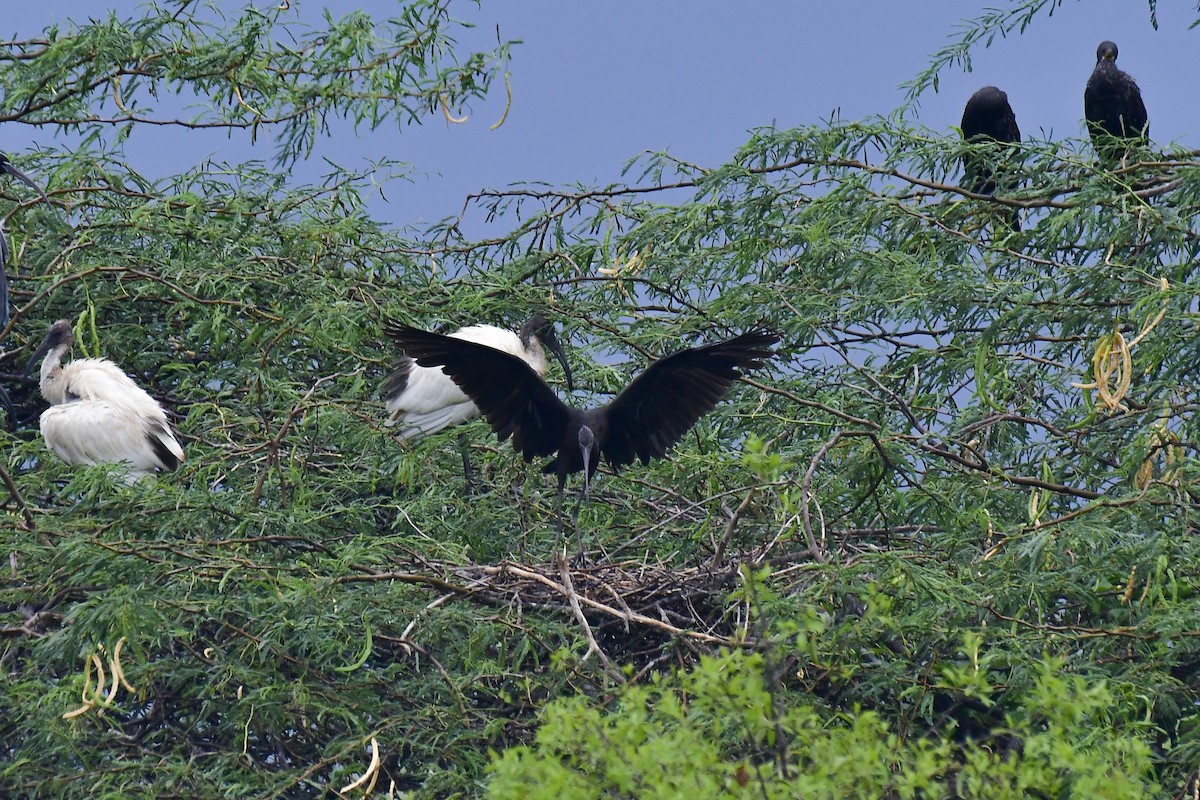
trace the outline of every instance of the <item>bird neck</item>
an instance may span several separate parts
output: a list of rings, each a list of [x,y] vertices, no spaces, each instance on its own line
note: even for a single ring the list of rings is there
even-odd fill
[[[530,338],[529,342],[522,340],[525,346],[525,354],[522,358],[540,375],[545,375],[548,367],[548,360],[541,344],[536,338]]]
[[[65,396],[65,387],[63,383],[63,370],[61,359],[69,349],[68,345],[54,348],[47,354],[42,363],[40,373],[40,390],[43,397],[52,404],[60,404],[64,402]]]

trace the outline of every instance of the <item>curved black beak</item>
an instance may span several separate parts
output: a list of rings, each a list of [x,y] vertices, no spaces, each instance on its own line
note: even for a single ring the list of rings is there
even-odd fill
[[[595,438],[594,433],[589,426],[584,425],[580,427],[577,436],[584,467],[584,499],[589,501],[590,479],[591,466],[590,461],[590,455],[595,444]]]
[[[23,379],[29,379],[37,366],[54,346],[54,342],[48,335],[37,348],[28,361],[22,373]]]
[[[6,156],[0,153],[0,170],[9,175],[25,183],[36,191],[49,207],[54,208],[51,202],[46,194],[40,186],[24,173],[17,169]]]
[[[562,366],[569,393],[574,391],[572,374],[564,351],[552,325],[548,324],[537,330],[535,334],[542,343],[556,358]]]

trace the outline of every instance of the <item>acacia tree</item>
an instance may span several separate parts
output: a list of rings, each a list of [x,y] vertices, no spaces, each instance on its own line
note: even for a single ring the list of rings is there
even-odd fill
[[[303,155],[331,118],[369,125],[408,123],[484,95],[508,51],[452,56],[447,8],[417,1],[389,26],[355,15],[279,48],[287,10],[213,21],[195,3],[8,45],[9,122],[62,126],[86,135],[80,149],[21,157],[71,210],[71,225],[27,208],[4,362],[26,427],[8,437],[10,577],[0,592],[5,680],[0,700],[0,787],[9,795],[311,796],[385,794],[394,788],[426,797],[482,793],[489,748],[500,752],[491,788],[498,797],[540,788],[568,796],[692,793],[1005,797],[1090,792],[1113,797],[1191,791],[1195,781],[1195,411],[1196,152],[1145,152],[1108,171],[1081,140],[1027,141],[1011,154],[1023,188],[992,199],[957,186],[961,140],[896,117],[756,133],[727,164],[703,168],[654,154],[635,163],[636,184],[483,191],[467,210],[510,222],[508,233],[476,242],[453,219],[414,239],[385,231],[361,210],[365,175],[337,172],[316,188],[259,165],[197,164],[164,181],[148,181],[122,163],[122,135],[158,123],[239,128],[274,138],[284,165]],[[691,341],[766,324],[784,337],[772,367],[749,378],[663,462],[601,478],[579,521],[595,566],[574,570],[552,560],[554,485],[476,424],[466,429],[484,490],[465,493],[453,431],[406,449],[387,436],[376,391],[394,354],[379,332],[386,317],[425,323],[524,319],[536,308],[563,322],[580,383],[598,396],[620,389],[635,364]],[[189,456],[181,472],[127,488],[106,468],[71,468],[48,456],[32,428],[39,401],[11,366],[57,317],[77,318],[88,350],[113,354],[176,413]],[[1036,19],[1054,4],[1034,1],[977,21],[963,46]],[[211,107],[185,123],[157,113],[152,100],[170,90],[209,99]],[[1019,233],[997,224],[1014,207],[1026,214]]]

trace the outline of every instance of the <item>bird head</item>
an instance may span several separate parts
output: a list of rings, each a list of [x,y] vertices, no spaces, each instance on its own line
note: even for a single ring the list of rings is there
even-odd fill
[[[591,468],[591,454],[595,444],[595,436],[593,430],[586,424],[580,427],[577,435],[577,439],[581,452],[583,466],[585,486],[585,500],[589,492]]]
[[[1097,47],[1097,65],[1105,62],[1115,64],[1118,53],[1117,45],[1111,41],[1104,41]]]
[[[31,375],[36,364],[53,351],[59,351],[60,356],[73,346],[75,339],[75,334],[71,323],[66,320],[59,320],[50,326],[42,342],[26,364],[23,374],[26,379]]]
[[[553,354],[562,367],[569,392],[574,391],[573,378],[565,353],[554,329],[554,325],[539,314],[534,314],[520,329],[518,335],[523,344],[527,346],[530,341],[531,337],[535,337],[541,342],[543,346]]]

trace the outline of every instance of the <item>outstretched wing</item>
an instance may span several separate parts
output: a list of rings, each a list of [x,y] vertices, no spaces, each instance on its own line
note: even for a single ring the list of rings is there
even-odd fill
[[[41,415],[40,424],[42,435],[49,449],[69,464],[91,464],[129,462],[136,473],[148,473],[156,469],[175,470],[184,459],[182,448],[166,424],[145,419],[130,413],[128,409],[106,401],[80,401],[52,406]]]
[[[734,381],[745,372],[759,368],[774,352],[769,348],[778,341],[778,336],[764,331],[751,331],[732,339],[676,352],[653,363],[604,408],[609,423],[608,434],[602,444],[602,452],[615,468],[630,463],[637,457],[645,464],[652,458],[661,458],[701,417],[710,412],[726,393]]]
[[[405,353],[423,367],[440,367],[475,404],[501,441],[511,436],[515,447],[527,461],[538,455],[550,455],[557,451],[570,418],[570,409],[558,399],[541,377],[521,358],[482,344],[429,332],[399,323],[388,323],[384,331],[401,346]]]

